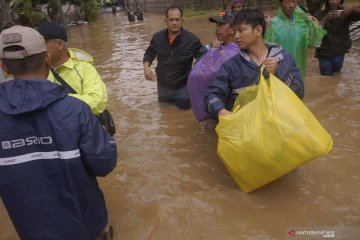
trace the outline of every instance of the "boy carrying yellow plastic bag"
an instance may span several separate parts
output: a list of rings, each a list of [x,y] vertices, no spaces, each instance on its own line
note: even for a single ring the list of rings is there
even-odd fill
[[[250,192],[286,174],[301,165],[312,159],[328,152],[332,146],[332,140],[330,136],[300,100],[304,95],[304,86],[301,78],[301,74],[295,63],[294,58],[277,44],[265,43],[263,39],[266,28],[265,16],[259,9],[245,9],[236,15],[233,25],[235,32],[235,40],[241,52],[225,62],[212,79],[210,84],[205,93],[204,103],[211,116],[219,119],[219,123],[216,129],[219,137],[218,148],[218,154],[228,170],[243,191]],[[268,81],[262,76],[263,68],[267,75]]]

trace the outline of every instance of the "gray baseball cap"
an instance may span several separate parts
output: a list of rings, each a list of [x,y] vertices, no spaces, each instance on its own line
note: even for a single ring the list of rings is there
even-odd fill
[[[22,59],[29,56],[45,52],[47,51],[44,38],[40,34],[39,32],[32,28],[18,25],[17,25],[10,28],[3,30],[0,35],[0,58],[9,59]],[[24,48],[23,50],[13,51],[4,51],[5,48],[11,46],[20,46]]]

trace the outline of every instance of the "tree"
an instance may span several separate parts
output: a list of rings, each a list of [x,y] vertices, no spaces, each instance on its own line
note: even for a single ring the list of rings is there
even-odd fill
[[[100,0],[81,0],[80,8],[84,13],[86,21],[90,21],[96,19],[99,12],[101,8],[101,5]]]
[[[62,6],[66,4],[66,1],[61,2],[60,0],[49,0],[47,10],[47,12],[51,20],[65,24],[67,23],[65,17],[62,7]]]
[[[13,25],[14,25],[14,23],[11,16],[11,8],[10,6],[11,0],[0,0],[0,30],[4,28],[9,27]]]

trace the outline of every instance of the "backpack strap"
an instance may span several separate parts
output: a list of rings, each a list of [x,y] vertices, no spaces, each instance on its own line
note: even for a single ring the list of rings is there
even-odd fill
[[[77,93],[67,82],[66,84],[65,80],[57,73],[56,72],[51,66],[50,70],[57,81],[63,86],[69,90],[71,94],[77,94]]]

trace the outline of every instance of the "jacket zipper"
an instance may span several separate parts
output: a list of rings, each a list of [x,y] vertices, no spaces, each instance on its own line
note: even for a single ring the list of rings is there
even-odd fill
[[[170,45],[171,51],[170,59],[169,68],[167,75],[167,79],[166,77],[167,83],[169,83],[169,74],[171,70],[172,63],[173,57],[173,49],[172,45]]]

